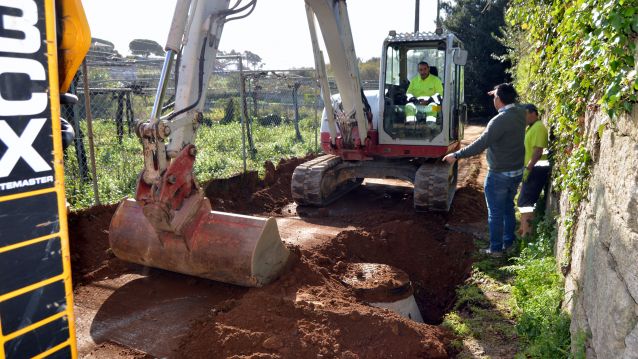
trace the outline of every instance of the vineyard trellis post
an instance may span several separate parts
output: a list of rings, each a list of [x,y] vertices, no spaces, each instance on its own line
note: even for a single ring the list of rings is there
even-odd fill
[[[92,180],[95,204],[100,205],[99,191],[97,175],[95,155],[94,141],[92,121],[91,104],[90,96],[85,95],[89,93],[88,72],[88,67],[86,61],[83,61],[82,66],[83,79],[85,108],[89,146],[89,152],[91,164],[91,168]]]
[[[64,105],[66,114],[72,118],[71,122],[75,133],[74,146],[76,152],[76,156],[78,164],[79,176],[82,182],[88,181],[89,178],[88,173],[88,167],[85,147],[84,145],[83,132],[80,126],[80,114],[77,105],[69,104]],[[71,93],[78,93],[77,88],[79,77],[79,72],[74,79],[71,86]],[[90,96],[86,92],[83,96]]]
[[[242,149],[243,172],[246,173],[247,171],[247,159],[246,142],[247,118],[247,103],[246,96],[245,79],[243,68],[243,57],[240,55],[226,55],[222,56],[217,57],[218,60],[227,59],[238,60],[239,82],[240,106],[240,114]],[[225,116],[229,115],[227,112]]]
[[[239,64],[239,73],[240,79],[239,83],[240,91],[240,97],[241,111],[240,118],[241,122],[242,142],[242,150],[243,168],[243,172],[246,173],[247,172],[246,139],[246,115],[247,111],[246,106],[245,80],[243,69],[243,61],[241,56],[238,56]]]
[[[292,92],[294,111],[294,120],[295,136],[297,141],[299,141],[303,142],[303,139],[300,131],[299,124],[300,117],[299,115],[298,92],[299,87],[302,86],[300,82],[295,81],[292,87]]]

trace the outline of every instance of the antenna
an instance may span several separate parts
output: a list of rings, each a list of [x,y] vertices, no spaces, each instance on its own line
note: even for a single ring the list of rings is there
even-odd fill
[[[440,8],[441,8],[440,4],[440,0],[437,0],[437,11],[436,24],[436,28],[435,32],[436,34],[441,35],[443,32],[441,25],[440,18]]]
[[[420,19],[419,21],[420,5],[420,0],[415,0],[415,17],[414,32],[417,33],[419,32],[419,25]]]

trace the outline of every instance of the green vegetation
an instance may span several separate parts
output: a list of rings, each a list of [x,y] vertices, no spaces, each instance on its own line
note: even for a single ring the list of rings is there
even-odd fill
[[[565,263],[560,264],[566,271],[570,259],[572,230],[580,203],[587,196],[591,157],[586,145],[584,120],[587,109],[601,109],[608,114],[612,122],[601,125],[597,132],[598,137],[609,126],[618,115],[631,110],[638,97],[638,78],[635,68],[636,37],[638,30],[638,0],[579,0],[571,1],[553,0],[540,2],[531,0],[511,0],[507,16],[508,28],[502,42],[510,48],[508,55],[503,58],[512,62],[512,73],[520,93],[543,109],[556,138],[552,144],[555,155],[555,184],[558,189],[569,193],[569,206],[564,224],[568,241],[564,255]]]
[[[553,252],[557,234],[554,221],[542,213],[536,213],[535,231],[532,235],[522,238],[517,249],[517,254],[509,258],[476,257],[471,276],[464,285],[457,289],[457,299],[452,311],[446,315],[442,325],[456,334],[462,341],[457,340],[453,346],[463,349],[459,358],[496,355],[523,358],[556,358],[581,357],[578,353],[570,354],[570,316],[562,310],[564,294],[564,280],[558,269]],[[584,347],[586,336],[578,336],[583,344],[576,343],[576,347]],[[486,246],[487,242],[478,240],[477,246]],[[539,208],[543,208],[543,204],[539,203]]]
[[[485,93],[498,84],[509,81],[509,77],[506,71],[509,63],[499,61],[498,56],[505,55],[507,48],[494,37],[500,35],[501,29],[505,24],[504,13],[508,0],[457,0],[443,2],[442,6],[445,14],[443,25],[459,37],[468,51],[468,60],[465,69],[465,97],[470,118],[475,117],[490,118],[495,112],[491,97]]]
[[[506,14],[507,24],[499,41],[508,48],[507,54],[498,58],[505,63],[510,62],[512,66],[510,72],[525,102],[533,102],[542,109],[555,137],[552,142],[555,188],[568,196],[569,204],[561,224],[565,231],[565,253],[561,253],[560,270],[567,272],[571,261],[571,243],[580,205],[587,196],[592,162],[591,149],[587,147],[587,136],[602,137],[606,129],[612,128],[618,116],[631,111],[638,98],[638,76],[636,70],[636,41],[638,33],[638,0],[586,0],[560,1],[510,0]],[[519,254],[510,266],[504,266],[501,260],[488,259],[475,263],[475,272],[466,286],[459,289],[459,302],[475,306],[490,292],[484,281],[475,280],[477,270],[495,281],[504,281],[511,285],[512,313],[523,347],[517,355],[522,358],[548,358],[583,357],[587,334],[580,332],[573,337],[575,351],[571,353],[570,317],[561,309],[564,298],[564,281],[557,267],[554,250],[557,223],[551,218],[537,214],[536,233],[522,242]],[[605,112],[611,120],[603,123],[591,133],[585,133],[586,112],[600,110]],[[463,331],[463,323],[474,333],[471,321],[463,316],[449,315],[445,323],[467,339],[467,330]],[[478,10],[471,6],[459,12],[458,16],[468,16],[468,11]],[[474,310],[476,316],[481,312]]]
[[[582,330],[580,330],[575,334],[573,349],[574,347],[573,358],[578,359],[586,359],[586,343],[587,339],[592,337]]]
[[[137,177],[143,167],[142,147],[137,137],[125,135],[120,145],[117,140],[115,122],[111,120],[96,120],[94,124],[94,134],[99,195],[102,203],[114,203],[134,193]],[[227,177],[243,171],[241,131],[241,125],[237,122],[222,124],[214,121],[211,126],[203,126],[198,130],[196,142],[199,151],[194,170],[197,180],[201,183],[210,179]],[[254,158],[247,156],[247,169],[263,172],[263,164],[267,159],[276,163],[281,158],[300,156],[316,151],[315,138],[314,115],[300,121],[300,128],[304,141],[295,141],[295,131],[293,125],[289,123],[278,126],[262,126],[257,123],[253,125],[253,135],[257,151]],[[72,145],[67,150],[65,157],[65,178],[67,199],[73,209],[85,208],[94,204],[92,183],[87,177],[83,182],[75,150]],[[88,158],[88,140],[85,139],[85,146]],[[82,131],[86,134],[85,122],[82,122]]]
[[[556,176],[556,182],[555,186],[561,191],[567,191],[570,206],[563,222],[566,234],[565,243],[565,248],[560,265],[563,273],[567,272],[570,264],[573,235],[573,227],[575,223],[577,215],[578,207],[582,201],[586,198],[589,187],[589,183],[591,159],[589,152],[585,147],[584,143],[580,143],[582,144],[572,152],[570,156],[566,158],[563,167],[561,167]]]
[[[115,122],[111,120],[99,120],[93,122],[96,162],[98,182],[98,191],[102,203],[113,203],[133,193],[138,173],[141,171],[143,159],[141,152],[141,145],[136,137],[124,136],[122,143],[118,145]],[[75,147],[71,145],[65,152],[64,160],[66,197],[72,209],[79,209],[89,207],[94,204],[94,196],[92,184],[90,178],[90,172],[82,174]],[[84,145],[86,153],[86,162],[90,168],[88,139],[85,134]],[[87,135],[86,122],[82,121],[81,131]]]
[[[364,62],[360,61],[359,66],[360,77],[362,81],[377,81],[377,83],[379,79],[380,63],[380,57],[374,57]]]
[[[512,273],[501,269],[504,265],[502,259],[483,259],[475,262],[471,277],[467,280],[465,284],[457,288],[457,299],[452,311],[445,315],[442,326],[448,328],[460,338],[452,342],[452,346],[460,350],[459,358],[488,358],[495,354],[504,357],[512,356],[519,351],[518,335],[514,320],[515,318],[511,302],[511,289]]]
[[[537,77],[530,82],[531,97],[544,104],[546,109],[557,117],[564,116],[570,119],[557,119],[557,125],[563,125],[562,129],[575,131],[577,122],[587,106],[600,105],[612,117],[624,111],[630,111],[633,102],[637,100],[638,83],[636,77],[634,53],[636,49],[635,38],[638,31],[638,0],[582,0],[565,2],[559,0],[540,2],[529,0],[512,0],[508,15],[508,22],[512,29],[522,32],[532,46],[525,52],[529,60],[528,75],[515,70],[515,77]],[[513,69],[518,70],[516,61]]]
[[[515,264],[507,268],[515,274],[512,291],[515,306],[514,311],[517,321],[516,327],[525,344],[521,357],[528,358],[564,358],[570,356],[570,316],[563,311],[561,307],[564,296],[564,281],[558,270],[553,251],[556,236],[555,223],[549,218],[538,216],[541,220],[537,222],[535,235],[524,238],[522,242],[520,255],[514,259]]]
[[[517,356],[521,358],[563,358],[570,357],[570,316],[562,310],[564,281],[558,270],[553,251],[557,236],[554,219],[536,212],[533,235],[522,238],[517,249],[518,254],[507,259],[479,258],[475,261],[472,275],[469,281],[457,290],[457,302],[454,309],[467,314],[461,324],[467,324],[472,330],[471,338],[478,339],[485,336],[480,332],[497,333],[502,338],[518,341]],[[537,208],[544,208],[543,199]],[[454,330],[458,335],[469,337]]]

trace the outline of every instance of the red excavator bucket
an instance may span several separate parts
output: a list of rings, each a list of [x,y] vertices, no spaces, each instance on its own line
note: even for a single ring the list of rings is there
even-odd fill
[[[211,211],[208,199],[200,195],[193,195],[187,201],[186,208],[194,208],[183,215],[177,214],[172,220],[172,227],[178,231],[167,231],[155,228],[148,219],[149,213],[148,207],[145,216],[143,202],[127,199],[120,204],[110,224],[109,237],[111,248],[117,257],[127,261],[227,283],[253,287],[258,287],[270,282],[278,277],[285,266],[289,256],[289,252],[280,239],[276,221],[272,218],[263,218]],[[181,216],[183,223],[179,223]]]

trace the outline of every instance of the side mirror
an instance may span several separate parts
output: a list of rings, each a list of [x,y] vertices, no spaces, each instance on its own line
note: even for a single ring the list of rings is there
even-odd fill
[[[464,50],[459,48],[455,48],[453,51],[453,60],[454,64],[462,66],[465,66],[467,61],[468,54],[467,50]]]

